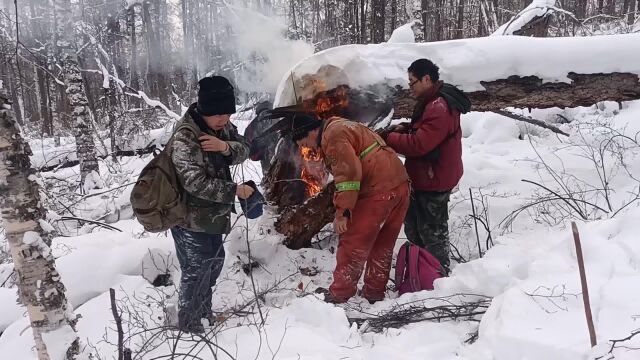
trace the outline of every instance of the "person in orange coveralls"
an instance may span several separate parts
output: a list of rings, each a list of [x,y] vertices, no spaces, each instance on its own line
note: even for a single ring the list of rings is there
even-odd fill
[[[320,288],[318,292],[325,292],[325,301],[333,303],[345,302],[356,294],[358,282],[364,269],[364,286],[360,295],[372,303],[383,299],[389,276],[394,247],[409,205],[409,181],[405,168],[395,152],[373,131],[359,123],[336,117],[320,121],[313,114],[297,113],[292,120],[291,136],[298,146],[311,148],[322,153],[325,164],[334,177],[336,190],[333,201],[336,210],[333,229],[339,234],[336,265],[333,275],[333,281],[328,290]]]

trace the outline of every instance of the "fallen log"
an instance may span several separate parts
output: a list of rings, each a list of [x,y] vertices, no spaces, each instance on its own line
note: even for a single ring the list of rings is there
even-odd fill
[[[334,183],[330,182],[322,191],[302,204],[286,209],[275,223],[275,230],[285,236],[284,244],[291,249],[300,249],[306,247],[310,247],[313,236],[319,233],[322,228],[333,220],[335,212],[333,204],[333,195],[335,191]]]
[[[486,90],[466,92],[472,103],[472,111],[498,111],[508,107],[523,108],[540,108],[590,106],[599,102],[606,101],[622,102],[640,99],[640,82],[637,74],[629,73],[583,74],[570,73],[566,76],[571,79],[572,83],[554,82],[546,82],[535,76],[511,76],[505,79],[480,82]],[[408,90],[396,88],[396,92],[393,97],[394,118],[410,118],[416,101],[410,96]]]
[[[539,108],[589,106],[600,101],[624,101],[640,99],[640,83],[636,74],[622,73],[611,74],[570,74],[573,83],[545,83],[539,78],[532,76],[525,77],[513,76],[505,79],[482,83],[486,90],[467,93],[472,101],[472,111],[492,111],[502,115],[549,129],[559,134],[569,136],[556,127],[537,120],[519,116],[503,110],[507,107],[526,108]],[[276,224],[276,230],[285,235],[285,244],[293,249],[310,246],[312,238],[326,225],[333,220],[334,209],[331,200],[335,190],[333,186],[327,186],[315,197],[304,202],[303,190],[295,189],[293,183],[303,187],[302,181],[290,180],[299,178],[299,171],[291,167],[296,151],[292,148],[288,148],[275,158],[271,175],[264,184],[267,189],[267,199],[276,203],[281,215]],[[406,90],[397,88],[392,98],[393,106],[393,118],[407,118],[411,116],[415,102]],[[290,184],[290,185],[270,185],[270,184]]]
[[[265,198],[272,204],[276,206],[278,213],[283,213],[284,209],[301,204],[305,199],[305,184],[300,178],[301,157],[297,155],[298,151],[296,145],[287,139],[281,139],[278,145],[274,156],[274,160],[262,182],[265,189]]]

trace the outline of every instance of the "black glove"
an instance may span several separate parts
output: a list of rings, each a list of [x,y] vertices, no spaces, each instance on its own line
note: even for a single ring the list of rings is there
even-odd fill
[[[375,131],[385,142],[388,136],[392,131],[392,129],[390,128],[382,128],[384,129],[379,129]]]

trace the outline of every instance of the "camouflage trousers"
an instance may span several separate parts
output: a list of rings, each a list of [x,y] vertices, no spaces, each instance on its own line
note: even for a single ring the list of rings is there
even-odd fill
[[[188,331],[201,328],[201,318],[211,318],[212,312],[212,289],[222,269],[225,256],[223,245],[223,235],[189,231],[181,227],[175,227],[171,229],[174,240],[177,256],[181,269],[181,280],[179,298],[178,325],[180,329]]]
[[[448,224],[448,204],[451,192],[437,192],[413,191],[411,195],[410,203],[404,223],[404,229],[409,241],[426,249],[439,260],[446,274],[448,274],[450,265],[449,254],[450,248]]]

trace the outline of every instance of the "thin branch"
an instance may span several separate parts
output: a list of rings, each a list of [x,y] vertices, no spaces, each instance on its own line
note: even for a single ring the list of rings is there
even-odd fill
[[[59,221],[74,220],[81,222],[86,222],[97,225],[104,228],[115,231],[119,232],[123,232],[122,230],[110,225],[96,221],[92,220],[75,217],[69,217],[65,216],[60,218]]]
[[[522,179],[521,181],[528,183],[533,184],[540,187],[554,195],[560,200],[564,202],[574,210],[581,216],[583,220],[588,220],[587,216],[579,209],[566,198],[554,191],[545,186],[533,181]],[[609,212],[593,203],[583,200],[571,198],[571,201],[583,203],[591,206],[600,210],[605,213]]]
[[[552,131],[559,134],[569,137],[570,135],[556,127],[547,123],[543,121],[517,114],[504,110],[495,110],[494,113],[511,118],[512,119],[524,122],[544,128]]]

